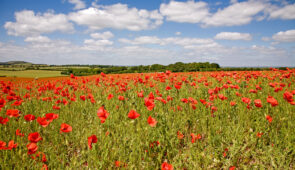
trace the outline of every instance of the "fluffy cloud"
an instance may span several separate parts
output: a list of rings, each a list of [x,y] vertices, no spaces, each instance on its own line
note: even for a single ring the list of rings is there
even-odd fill
[[[163,3],[160,7],[160,11],[163,16],[166,16],[166,20],[171,21],[182,23],[186,22],[187,23],[200,23],[203,27],[214,26],[231,26],[242,25],[250,23],[256,16],[262,12],[268,7],[268,3],[261,1],[255,1],[253,0],[241,2],[235,1],[231,1],[230,5],[222,9],[218,9],[217,13],[210,13],[208,5],[206,2],[199,1],[199,2],[192,1],[182,2],[175,1],[171,1],[167,4]],[[257,16],[261,19],[264,19],[264,16]]]
[[[231,32],[230,32],[222,32],[218,33],[215,37],[215,39],[233,40],[244,40],[248,41],[252,39],[252,36],[248,33]]]
[[[181,35],[181,32],[175,32],[175,35]]]
[[[86,39],[85,41],[84,39],[84,44],[90,45],[93,46],[102,46],[111,45],[114,43],[112,41],[103,39],[101,40]]]
[[[34,42],[41,43],[47,43],[52,41],[47,37],[45,36],[35,36],[33,37],[28,37],[23,41],[28,42],[29,42],[36,43]]]
[[[282,8],[278,8],[274,10],[268,12],[270,12],[270,18],[274,19],[278,18],[283,19],[295,19],[295,4],[290,4],[292,5],[287,5]]]
[[[87,39],[85,40],[84,41],[84,46],[80,48],[84,50],[97,51],[105,51],[107,47],[108,49],[109,47],[109,46],[113,45],[113,41],[111,41],[107,39]]]
[[[69,18],[73,21],[80,25],[84,25],[88,26],[91,30],[99,30],[104,28],[127,29],[132,31],[136,31],[150,29],[154,28],[162,24],[162,19],[163,17],[159,14],[157,10],[152,11],[148,11],[144,9],[139,10],[136,8],[130,8],[125,4],[115,4],[108,6],[99,6],[96,8],[93,7],[75,12],[69,14]]]
[[[37,36],[43,33],[50,33],[55,31],[68,32],[72,32],[74,29],[73,25],[67,20],[67,16],[63,14],[55,14],[52,12],[47,12],[43,14],[38,13],[36,14],[35,15],[34,11],[26,10],[22,10],[24,11],[16,12],[15,15],[16,22],[6,22],[4,26],[7,31],[8,35],[21,36]]]
[[[79,0],[68,0],[69,2],[70,3],[75,5],[74,9],[82,9],[86,7],[85,3],[83,1]]]
[[[211,44],[215,42],[211,39],[192,38],[173,37],[163,38],[159,38],[155,36],[139,36],[141,37],[136,37],[136,38],[132,40],[128,39],[119,39],[118,41],[122,43],[132,44],[133,45],[152,44],[166,45],[170,44],[183,46],[185,48],[192,46],[190,45]]]
[[[208,6],[207,8],[207,3],[203,2],[197,2],[191,1],[183,2],[171,1],[167,4],[161,4],[160,9],[161,14],[167,17],[166,19],[169,21],[173,21],[182,23],[183,22],[194,23],[198,23],[200,22],[209,15]]]
[[[153,36],[139,36],[141,37],[137,37],[133,40],[131,40],[123,38],[118,40],[119,42],[124,43],[135,45],[146,44],[163,44],[165,43],[158,38],[159,37]]]
[[[261,12],[265,9],[266,5],[266,4],[259,1],[245,1],[247,2],[234,3],[227,7],[221,10],[218,10],[216,13],[209,17],[205,18],[202,22],[203,22],[203,26],[232,26],[248,24],[249,23],[253,20],[254,16]]]
[[[272,36],[273,40],[277,41],[278,42],[295,42],[295,29],[291,30],[288,30],[284,32],[282,31],[281,31],[277,33]]]
[[[90,34],[91,37],[95,39],[109,39],[115,36],[109,31],[105,31],[107,32],[99,33],[94,33]]]

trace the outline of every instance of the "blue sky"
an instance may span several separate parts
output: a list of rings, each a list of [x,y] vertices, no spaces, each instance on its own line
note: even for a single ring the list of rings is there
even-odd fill
[[[240,1],[236,0],[222,1],[195,1],[191,0],[187,1],[153,0],[146,1],[136,0],[42,0],[0,0],[0,61],[22,60],[35,63],[54,64],[100,64],[123,65],[169,64],[177,62],[214,62],[224,66],[295,66],[295,2],[291,0],[256,0]]]

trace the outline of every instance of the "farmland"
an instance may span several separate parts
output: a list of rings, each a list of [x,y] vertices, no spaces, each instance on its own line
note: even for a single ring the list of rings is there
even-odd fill
[[[280,70],[272,69],[268,71],[235,71],[174,73],[170,71],[159,73],[103,74],[81,77],[72,76],[47,79],[10,81],[1,78],[0,107],[0,158],[0,169],[38,169],[42,168],[57,169],[112,169],[116,168],[139,169],[216,169],[295,169],[295,103],[294,99],[295,91],[295,69]]]
[[[62,76],[60,71],[56,71],[40,70],[29,70],[13,71],[6,71],[0,70],[0,76],[9,77],[19,77],[34,78],[51,77],[55,77]]]

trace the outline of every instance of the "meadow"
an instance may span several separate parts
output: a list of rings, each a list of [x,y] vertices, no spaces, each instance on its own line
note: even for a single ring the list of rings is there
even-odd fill
[[[54,77],[63,76],[61,73],[61,71],[37,70],[24,70],[16,71],[0,70],[0,77],[17,77],[34,78],[50,77]]]
[[[47,79],[10,81],[3,78],[0,82],[0,169],[120,169],[268,169],[295,169],[295,103],[294,99],[295,91],[295,69],[280,70],[272,69],[269,71],[234,71],[174,73],[170,71],[159,73],[105,74],[81,77],[72,76]]]

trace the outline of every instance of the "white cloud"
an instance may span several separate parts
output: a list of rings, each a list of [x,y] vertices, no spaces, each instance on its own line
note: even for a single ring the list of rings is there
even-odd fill
[[[205,24],[201,25],[205,27],[208,26],[234,26],[247,24],[251,22],[253,20],[254,16],[261,12],[265,9],[266,6],[267,5],[259,1],[245,1],[247,2],[242,2],[234,3],[227,7],[221,10],[218,10],[216,13],[209,17],[205,18],[202,22]]]
[[[28,42],[29,42],[36,43],[34,42],[39,43],[47,43],[52,41],[47,37],[46,36],[42,36],[38,35],[40,36],[28,37],[23,41]]]
[[[237,0],[230,0],[230,3],[234,4],[232,3],[237,3],[239,1]]]
[[[175,32],[175,35],[181,35],[181,32]]]
[[[80,25],[84,25],[88,26],[92,30],[99,30],[104,28],[127,29],[133,31],[137,31],[141,30],[152,29],[162,24],[162,19],[163,17],[159,14],[157,10],[152,11],[148,11],[144,9],[139,10],[136,8],[130,8],[125,4],[113,4],[115,5],[103,6],[98,6],[98,8],[91,7],[87,9],[82,10],[75,12],[69,14],[69,18],[73,21]]]
[[[209,10],[208,3],[200,1],[196,2],[193,0],[186,1],[188,2],[171,1],[167,4],[163,3],[160,6],[160,11],[163,16],[166,16],[166,20],[171,21],[182,23],[199,23],[202,27],[215,26],[233,26],[244,25],[249,23],[255,19],[259,21],[264,20],[266,16],[267,9],[270,9],[270,4],[265,0],[261,0],[257,1],[253,0],[239,2],[236,0],[231,0],[230,5],[222,9],[218,9],[216,13],[210,13]],[[262,12],[265,14],[261,16]]]
[[[44,14],[40,14],[40,13],[35,14],[34,11],[26,10],[22,10],[24,11],[16,12],[15,15],[16,22],[6,22],[4,26],[7,31],[8,35],[21,36],[37,36],[43,33],[50,33],[55,31],[68,32],[72,32],[74,29],[72,23],[68,22],[67,17],[66,15],[62,14],[55,14],[52,12],[45,12]]]
[[[288,30],[284,32],[282,31],[281,31],[277,33],[272,36],[273,40],[277,41],[278,42],[295,42],[295,29],[291,30]]]
[[[269,37],[262,37],[261,40],[266,41],[270,41],[272,39]]]
[[[94,33],[90,34],[91,37],[95,39],[109,39],[115,36],[109,31],[105,31],[107,32],[99,33]]]
[[[0,42],[0,61],[23,60],[36,63],[59,64],[99,64],[122,65],[159,64],[171,64],[179,61],[186,62],[216,62],[223,66],[294,66],[295,61],[294,50],[286,48],[281,48],[269,46],[235,47],[229,47],[221,45],[215,42],[209,43],[196,44],[180,43],[187,45],[182,48],[163,48],[158,46],[144,47],[135,45],[129,46],[124,46],[116,48],[107,44],[113,44],[107,41],[85,40],[85,42],[82,46],[75,45],[68,41],[62,40],[52,40],[48,43],[28,43],[24,45],[17,45],[13,43],[6,43]]]
[[[84,41],[84,46],[82,48],[83,50],[87,50],[102,51],[106,50],[106,47],[113,45],[113,41],[112,41],[105,39],[93,40],[95,39],[87,39],[85,40]]]
[[[100,40],[87,39],[83,41],[85,42],[84,43],[88,45],[98,46],[102,46],[111,45],[114,43],[112,41],[104,39]]]
[[[248,33],[231,32],[230,32],[222,32],[218,33],[215,37],[215,39],[231,40],[244,40],[248,41],[252,39],[252,36]]]
[[[119,42],[129,44],[135,45],[152,44],[166,45],[170,44],[182,46],[182,47],[186,48],[193,45],[208,44],[206,45],[211,44],[215,42],[211,39],[192,38],[173,37],[163,38],[159,38],[155,36],[139,36],[141,37],[136,37],[136,38],[132,40],[123,38],[118,40]]]
[[[286,19],[295,19],[295,4],[289,4],[291,5],[287,5],[282,8],[279,8],[269,11],[270,15],[269,13],[271,19],[277,19],[275,18]]]
[[[141,37],[137,37],[133,40],[131,40],[123,38],[118,40],[119,42],[124,43],[136,45],[145,44],[161,44],[161,40],[158,37],[154,36],[139,36]],[[162,43],[164,43],[163,41]]]
[[[171,1],[167,4],[161,4],[160,6],[160,10],[161,14],[167,17],[166,19],[169,21],[173,21],[183,23],[183,22],[194,23],[198,23],[202,21],[203,19],[209,15],[208,6],[207,8],[207,3],[203,2],[197,2],[191,1],[183,2]]]
[[[69,2],[70,3],[75,5],[74,9],[82,9],[86,7],[85,2],[81,0],[68,0]]]

